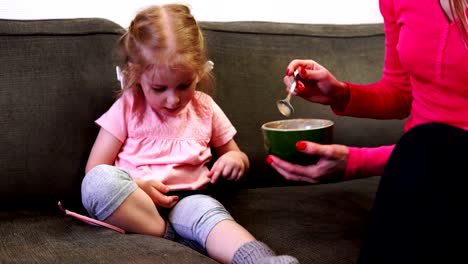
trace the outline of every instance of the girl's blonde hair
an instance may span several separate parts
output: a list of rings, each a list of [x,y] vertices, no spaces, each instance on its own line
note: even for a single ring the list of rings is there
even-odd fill
[[[122,71],[124,80],[123,85],[123,90],[132,89],[140,89],[139,82],[142,73],[149,67],[156,65],[163,65],[172,69],[182,68],[192,70],[198,74],[199,82],[198,87],[207,92],[211,90],[213,86],[213,77],[207,57],[207,53],[205,41],[200,28],[187,6],[178,4],[167,4],[169,5],[153,6],[149,7],[139,12],[131,23],[127,31],[121,38],[118,44],[118,50],[123,59]]]
[[[458,18],[460,22],[460,29],[462,37],[463,40],[466,47],[468,48],[468,21],[467,12],[466,10],[468,6],[468,1],[466,0],[450,0],[450,7],[451,11],[455,18]]]

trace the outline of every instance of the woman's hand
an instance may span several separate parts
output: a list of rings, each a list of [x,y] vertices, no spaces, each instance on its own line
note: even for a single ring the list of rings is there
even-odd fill
[[[346,106],[349,100],[349,89],[345,83],[337,80],[325,67],[312,60],[292,60],[287,67],[286,74],[284,78],[284,82],[286,85],[288,91],[293,79],[291,77],[296,69],[299,69],[297,88],[294,92],[294,94],[312,102],[314,102],[326,105],[330,105],[339,109],[345,109]]]
[[[267,162],[281,175],[288,180],[307,182],[314,183],[324,182],[341,181],[344,177],[346,168],[347,158],[349,151],[348,147],[343,145],[322,145],[306,141],[299,141],[296,145],[297,150],[310,155],[321,156],[317,164],[304,166],[290,163],[270,154],[267,158]]]
[[[155,180],[136,180],[137,185],[147,194],[148,194],[155,204],[162,207],[169,208],[173,207],[179,200],[179,196],[169,196],[163,195],[169,191],[169,187],[165,185],[159,181]]]
[[[248,159],[245,153],[237,150],[232,150],[223,154],[213,165],[207,177],[211,179],[211,183],[215,183],[220,176],[228,180],[232,180],[236,181],[240,179],[244,175],[248,168]]]

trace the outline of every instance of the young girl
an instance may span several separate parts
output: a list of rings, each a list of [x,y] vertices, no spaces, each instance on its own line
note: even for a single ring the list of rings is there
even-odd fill
[[[86,169],[86,175],[82,183],[82,200],[84,206],[92,217],[131,232],[163,237],[178,241],[207,254],[221,263],[298,263],[297,259],[289,256],[277,256],[263,243],[257,240],[246,230],[237,223],[220,203],[208,195],[198,194],[184,196],[168,195],[168,191],[205,190],[210,183],[215,183],[219,177],[235,181],[243,176],[249,167],[249,160],[233,140],[236,130],[216,103],[205,93],[196,91],[196,87],[211,84],[211,63],[207,59],[205,43],[200,29],[186,6],[172,4],[148,8],[138,13],[118,45],[126,63],[123,67],[123,90],[120,97],[107,112],[96,121],[101,128],[90,154]],[[209,170],[205,164],[212,158],[211,147],[219,157]]]

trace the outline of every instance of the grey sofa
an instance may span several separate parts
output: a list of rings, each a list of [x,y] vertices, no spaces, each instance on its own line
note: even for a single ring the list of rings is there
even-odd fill
[[[0,20],[0,147],[0,198],[1,202],[0,223],[0,263],[214,263],[211,259],[177,243],[159,238],[135,234],[122,235],[109,229],[86,224],[64,214],[56,205],[59,200],[66,209],[85,214],[80,202],[80,185],[87,157],[98,130],[93,121],[111,106],[119,86],[115,73],[116,57],[114,51],[115,43],[125,29],[109,20],[88,18],[59,20]],[[382,25],[312,25],[252,22],[201,22],[207,40],[211,58],[215,63],[214,72],[217,84],[213,96],[226,113],[238,130],[236,141],[249,156],[252,167],[246,179],[238,183],[220,182],[214,189],[214,194],[229,209],[236,220],[279,253],[294,255],[303,263],[355,263],[379,177],[352,181],[312,185],[286,182],[267,165],[260,127],[265,122],[283,118],[276,109],[275,101],[285,96],[285,90],[282,80],[287,63],[294,58],[312,58],[330,69],[338,78],[363,83],[375,81],[380,77],[384,51]],[[331,119],[336,123],[334,139],[336,143],[358,146],[373,146],[396,143],[402,131],[402,121],[381,121],[335,116],[328,107],[308,103],[298,98],[292,98],[297,111],[294,117],[306,117]]]

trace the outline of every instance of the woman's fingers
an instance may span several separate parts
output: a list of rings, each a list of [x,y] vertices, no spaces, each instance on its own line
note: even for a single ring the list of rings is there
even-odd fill
[[[300,141],[296,143],[296,148],[297,150],[310,155],[316,155],[330,159],[342,159],[348,155],[348,147],[341,145],[334,145],[336,144],[326,145],[318,144],[313,142],[305,141]]]
[[[285,178],[289,180],[317,183],[322,181],[339,179],[345,173],[347,158],[349,151],[348,147],[341,145],[323,145],[306,141],[299,141],[296,145],[297,150],[312,156],[319,156],[320,160],[315,164],[303,166],[285,161],[275,156],[271,155],[267,156],[267,162]]]
[[[313,165],[305,166],[294,164],[283,160],[273,155],[269,155],[268,158],[271,160],[270,165],[280,173],[284,177],[289,180],[308,182],[313,183],[317,183],[318,181],[317,177],[320,176],[320,171],[318,171],[316,166]]]

